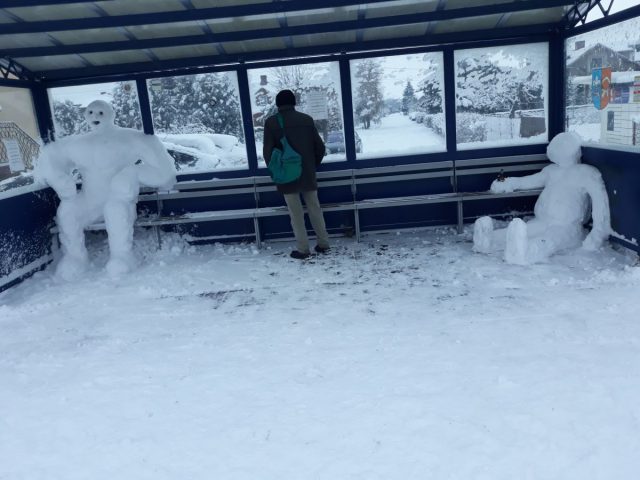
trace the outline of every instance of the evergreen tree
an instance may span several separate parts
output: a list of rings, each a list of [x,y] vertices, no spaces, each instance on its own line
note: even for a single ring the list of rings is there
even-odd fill
[[[192,95],[192,76],[183,76],[181,77],[166,77],[152,80],[150,87],[150,100],[155,132],[168,133],[187,133],[184,129],[186,125],[190,124],[189,104],[191,103]]]
[[[243,137],[239,100],[236,90],[229,78],[228,74],[205,74],[197,75],[193,82],[193,97],[190,105],[192,118],[196,123],[200,123],[212,133],[216,133],[232,135],[242,139]]]
[[[374,59],[364,59],[357,62],[355,77],[358,81],[354,108],[357,118],[363,125],[365,129],[369,129],[372,121],[377,122],[381,119],[384,103],[383,99],[381,82],[382,76],[382,68],[380,62]]]
[[[190,76],[170,77],[153,80],[150,89],[150,98],[155,131],[169,133],[211,133],[228,134],[243,139],[243,133],[238,95],[235,88],[229,78],[228,74],[200,74]]]
[[[56,132],[56,136],[59,138],[70,135],[87,132],[89,129],[84,119],[84,113],[82,107],[68,99],[63,101],[53,100],[53,115],[55,120]]]
[[[441,113],[443,101],[439,82],[435,79],[435,75],[430,75],[421,81],[419,85],[421,96],[418,102],[421,111],[430,114]]]
[[[403,92],[402,101],[402,105],[401,110],[404,115],[408,115],[411,111],[415,110],[417,104],[417,100],[414,89],[410,81],[408,81]]]
[[[115,124],[122,127],[142,130],[142,123],[136,88],[132,82],[119,82],[114,88],[112,93],[113,97],[112,103],[115,113]]]

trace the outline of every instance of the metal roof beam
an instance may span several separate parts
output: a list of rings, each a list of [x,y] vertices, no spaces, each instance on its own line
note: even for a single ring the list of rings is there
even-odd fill
[[[9,79],[10,74],[20,80],[32,81],[35,77],[33,73],[18,63],[11,59],[0,56],[0,76],[5,79]]]
[[[290,0],[286,1],[232,6],[189,9],[175,11],[109,16],[110,17],[80,18],[29,22],[23,25],[9,24],[2,24],[3,34],[38,33],[56,31],[64,31],[114,27],[157,24],[220,19],[313,10],[326,8],[352,6],[361,4],[362,0],[325,0],[314,2],[306,0]],[[367,0],[367,4],[390,2],[394,0]]]
[[[428,37],[420,36],[395,40],[391,39],[334,44],[285,50],[281,49],[231,55],[205,56],[173,60],[164,60],[157,64],[145,63],[137,63],[99,66],[90,68],[63,69],[37,72],[44,81],[50,81],[124,75],[129,76],[143,74],[148,76],[152,72],[161,72],[166,73],[176,69],[197,68],[201,71],[204,66],[228,65],[229,70],[236,64],[270,60],[281,60],[289,58],[338,55],[337,52],[380,50],[415,48],[425,49],[430,46],[471,42],[491,42],[503,40],[541,41],[530,39],[534,36],[544,36],[557,27],[555,23],[511,28],[503,28],[432,35]],[[300,58],[299,63],[305,63],[304,58]]]
[[[0,0],[0,8],[12,8],[27,7],[46,6],[66,4],[81,3],[90,3],[90,2],[79,0]],[[109,2],[114,0],[99,0],[102,2]]]
[[[570,10],[565,14],[565,27],[572,27],[580,23],[585,24],[588,15],[591,10],[597,6],[598,6],[604,11],[600,5],[601,0],[575,0],[574,4]],[[608,8],[607,13],[608,15]]]
[[[435,28],[436,24],[435,22],[429,22],[425,31],[425,35],[429,35],[432,34]],[[435,10],[437,11],[441,11],[445,9],[446,5],[446,0],[438,0],[438,3]]]
[[[525,10],[554,6],[573,4],[573,0],[524,0],[507,4],[494,4],[481,7],[474,7],[428,12],[420,14],[411,14],[323,23],[292,26],[283,26],[275,28],[229,32],[216,34],[183,36],[109,42],[77,44],[51,47],[33,47],[9,49],[1,51],[4,55],[14,58],[105,52],[194,45],[215,42],[241,41],[334,32],[393,26],[418,24],[439,20],[445,20]]]

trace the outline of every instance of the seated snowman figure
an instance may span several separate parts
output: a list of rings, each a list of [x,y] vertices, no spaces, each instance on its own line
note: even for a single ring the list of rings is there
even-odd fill
[[[157,137],[136,130],[119,127],[114,124],[114,111],[111,105],[101,100],[95,100],[86,107],[84,114],[91,131],[82,135],[71,136],[49,144],[44,147],[38,163],[37,176],[55,190],[61,201],[57,211],[57,222],[63,254],[55,273],[64,279],[70,280],[78,276],[86,266],[88,259],[83,230],[92,223],[104,219],[108,236],[110,255],[106,268],[110,274],[116,275],[128,272],[134,265],[132,250],[133,236],[133,227],[136,217],[136,205],[140,186],[171,188],[176,181],[174,161]],[[82,179],[82,189],[77,192],[73,170],[78,171]]]
[[[558,251],[581,246],[589,251],[598,249],[611,233],[609,203],[604,183],[598,170],[592,166],[581,164],[581,140],[576,134],[564,132],[557,135],[548,145],[547,156],[553,163],[534,175],[508,178],[494,181],[491,186],[491,192],[498,193],[519,190],[543,188],[534,208],[535,218],[526,223],[520,219],[514,219],[506,229],[494,230],[493,220],[487,216],[479,218],[475,223],[473,237],[473,251],[487,253],[503,250],[506,263],[527,264],[543,261]],[[583,226],[588,217],[591,206],[592,230],[585,238]]]

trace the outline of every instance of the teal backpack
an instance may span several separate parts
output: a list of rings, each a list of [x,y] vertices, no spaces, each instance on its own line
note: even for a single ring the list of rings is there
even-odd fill
[[[284,123],[282,114],[277,115],[278,122],[283,131],[283,135],[279,142],[282,144],[282,149],[278,148],[274,148],[271,154],[271,158],[268,165],[268,169],[273,182],[277,184],[284,184],[292,182],[296,180],[301,176],[302,170],[302,159],[299,153],[294,150],[289,144],[286,138],[286,134],[284,128]]]

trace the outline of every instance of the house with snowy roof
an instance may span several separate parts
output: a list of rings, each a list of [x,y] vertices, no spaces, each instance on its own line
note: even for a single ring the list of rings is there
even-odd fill
[[[599,140],[622,145],[640,145],[640,61],[636,60],[635,47],[622,50],[615,50],[599,43],[586,48],[584,40],[575,42],[573,52],[568,52],[567,75],[569,87],[567,101],[568,106],[587,106],[582,109],[581,115],[594,118],[594,123],[599,124]],[[592,71],[599,68],[611,68],[611,85],[604,108],[600,110],[592,103]],[[575,52],[582,49],[585,51],[575,57]]]

